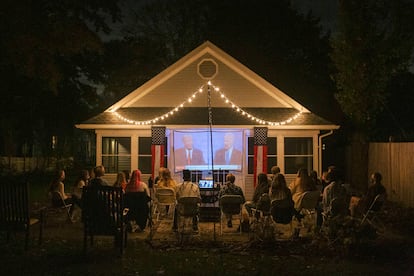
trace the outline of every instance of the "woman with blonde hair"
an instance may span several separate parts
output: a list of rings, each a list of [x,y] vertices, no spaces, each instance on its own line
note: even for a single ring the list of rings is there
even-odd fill
[[[161,173],[161,178],[159,182],[158,180],[157,187],[158,188],[170,188],[175,189],[177,185],[176,181],[172,178],[170,170],[168,168],[164,168]]]
[[[317,189],[308,173],[308,170],[304,168],[300,168],[302,169],[299,169],[296,177],[294,181],[293,180],[289,186],[290,191],[291,189],[292,198],[295,204],[295,209],[298,209],[302,198],[305,193],[309,191],[313,191]]]

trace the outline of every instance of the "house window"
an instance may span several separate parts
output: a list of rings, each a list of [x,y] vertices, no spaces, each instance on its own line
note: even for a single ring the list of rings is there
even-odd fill
[[[143,174],[151,174],[152,160],[151,145],[152,141],[151,137],[139,137],[138,142],[138,167]],[[165,149],[164,156],[164,167],[167,167],[167,153]],[[168,142],[166,137],[166,141],[165,148],[166,150],[168,147]]]
[[[105,168],[105,173],[116,173],[120,171],[126,170],[131,171],[131,137],[102,137],[102,164]]]
[[[306,168],[310,172],[313,168],[313,139],[310,137],[292,137],[288,138],[285,138],[284,143],[284,148],[285,154],[284,158],[285,162],[285,174],[296,174],[300,168]]]
[[[277,138],[275,137],[268,137],[267,140],[267,146],[268,150],[267,159],[267,173],[270,173],[272,167],[276,165],[277,165]],[[254,137],[248,137],[248,174],[253,174],[254,172]]]

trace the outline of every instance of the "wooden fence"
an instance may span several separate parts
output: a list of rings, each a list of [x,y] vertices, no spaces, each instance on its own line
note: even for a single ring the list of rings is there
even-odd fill
[[[389,200],[400,202],[406,206],[410,207],[414,207],[414,143],[370,143],[369,148],[369,156],[368,169],[369,173],[379,171],[383,177],[383,183],[387,190]]]
[[[51,171],[56,170],[57,167],[62,168],[71,167],[73,164],[73,158],[58,159],[53,157],[10,157],[0,156],[0,167],[7,168],[13,171],[22,172],[30,172],[36,170],[42,170]]]

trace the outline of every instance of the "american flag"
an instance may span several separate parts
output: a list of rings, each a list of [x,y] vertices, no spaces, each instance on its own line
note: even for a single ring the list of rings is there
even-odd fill
[[[257,175],[261,173],[267,173],[267,137],[268,129],[265,127],[254,127],[254,187],[256,187],[257,181]]]
[[[152,161],[152,178],[153,180],[156,174],[157,176],[157,173],[160,167],[164,167],[164,162],[165,142],[165,138],[166,128],[164,127],[151,127],[152,141],[151,145]]]

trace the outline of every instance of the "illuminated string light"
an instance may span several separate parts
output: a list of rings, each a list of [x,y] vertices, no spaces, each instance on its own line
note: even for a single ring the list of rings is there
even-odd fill
[[[220,94],[220,97],[223,101],[225,103],[231,107],[232,109],[251,120],[263,125],[276,126],[285,125],[290,123],[299,117],[302,113],[302,111],[300,111],[291,117],[283,121],[269,121],[259,118],[258,118],[244,110],[240,107],[238,106],[228,98],[226,97],[224,93],[220,92],[220,89],[212,84],[210,81],[208,85],[212,85],[213,89]]]
[[[302,113],[302,111],[300,111],[291,117],[283,121],[268,121],[257,117],[251,114],[244,110],[235,103],[230,99],[225,96],[225,94],[220,91],[220,88],[212,84],[211,81],[207,81],[207,85],[212,86],[214,91],[220,94],[220,98],[224,101],[223,102],[236,112],[259,124],[273,126],[279,126],[288,124],[297,119]],[[116,111],[112,111],[113,114],[123,121],[130,124],[141,125],[150,125],[166,119],[178,112],[187,104],[191,104],[198,95],[203,93],[203,90],[206,85],[203,85],[200,88],[184,101],[169,111],[155,118],[143,121],[137,121],[129,119],[123,116]]]

